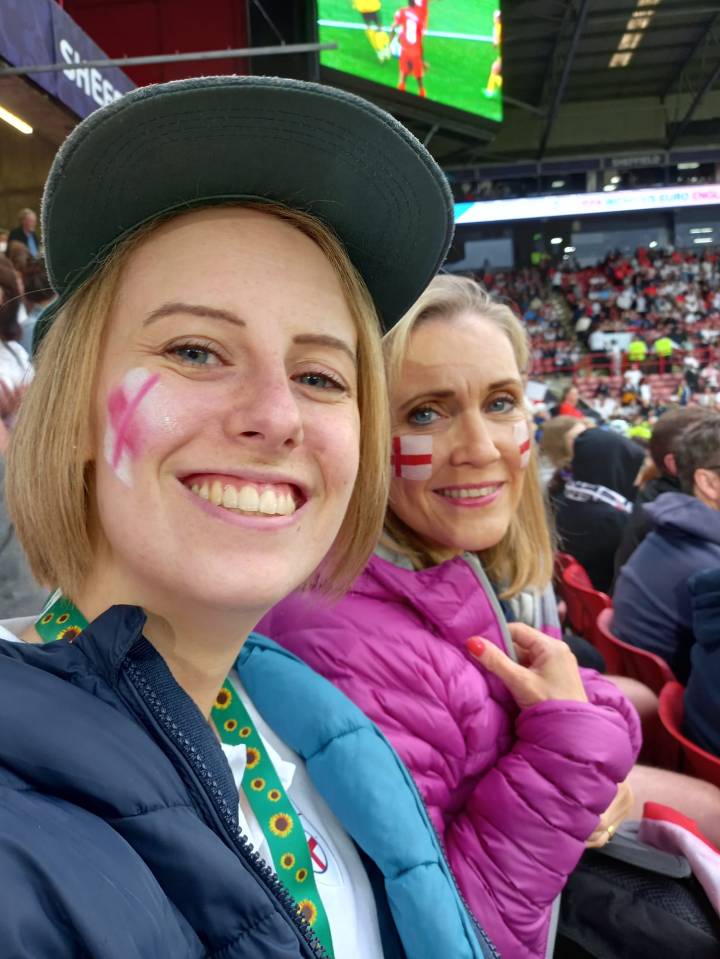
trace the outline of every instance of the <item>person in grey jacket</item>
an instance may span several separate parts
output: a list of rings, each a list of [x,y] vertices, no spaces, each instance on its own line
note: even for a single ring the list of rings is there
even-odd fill
[[[692,611],[689,578],[700,570],[720,565],[720,414],[710,411],[699,421],[686,429],[677,443],[675,456],[682,492],[665,493],[643,508],[655,526],[620,572],[614,594],[613,631],[622,640],[657,654],[667,661],[680,681],[686,683],[690,670],[690,654],[693,643]]]

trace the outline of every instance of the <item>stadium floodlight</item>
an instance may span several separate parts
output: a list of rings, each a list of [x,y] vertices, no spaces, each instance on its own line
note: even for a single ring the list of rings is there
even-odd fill
[[[561,188],[566,185],[565,184],[565,180],[560,179],[558,180],[553,180],[551,184],[551,188],[556,189]]]
[[[610,182],[612,184],[618,185],[621,181],[621,177],[619,175],[615,175],[611,177]]]
[[[34,131],[32,126],[10,111],[1,106],[0,107],[0,120],[1,120],[13,127],[21,133],[25,135],[33,134]]]
[[[603,191],[606,192],[612,192],[616,190],[617,189],[617,185],[616,184],[611,182],[607,184],[603,187]]]
[[[649,248],[652,249],[656,248],[658,246],[658,242],[656,240],[652,240],[649,244]]]
[[[576,252],[576,248],[573,246],[568,246],[564,248],[564,253],[568,254]]]
[[[564,242],[562,237],[552,237],[550,241],[551,245],[558,245]]]

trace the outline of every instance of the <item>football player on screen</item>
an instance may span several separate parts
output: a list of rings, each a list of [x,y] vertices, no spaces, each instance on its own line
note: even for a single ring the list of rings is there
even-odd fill
[[[486,97],[492,97],[499,94],[502,88],[502,60],[501,53],[502,31],[502,23],[501,12],[498,8],[494,13],[493,32],[493,45],[496,50],[496,57],[492,64],[484,92]]]
[[[353,6],[362,17],[366,25],[365,35],[380,61],[386,61],[390,56],[390,38],[387,32],[383,29],[381,21],[381,0],[353,0]]]
[[[406,91],[407,76],[411,75],[415,78],[418,88],[418,94],[422,97],[426,96],[424,81],[425,64],[423,60],[423,37],[427,16],[427,0],[409,0],[409,5],[398,10],[395,14],[392,30],[392,37],[397,36],[400,46],[399,75],[398,90]]]

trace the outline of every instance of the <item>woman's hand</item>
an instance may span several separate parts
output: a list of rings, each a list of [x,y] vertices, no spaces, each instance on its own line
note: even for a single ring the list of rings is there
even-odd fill
[[[562,641],[549,637],[525,624],[513,623],[508,626],[518,655],[519,663],[515,663],[495,645],[478,637],[472,637],[467,642],[468,651],[484,668],[498,677],[506,686],[519,707],[524,708],[549,700],[565,700],[587,702],[587,696],[584,689],[575,657],[567,644]]]
[[[634,797],[628,781],[620,783],[614,800],[599,820],[598,825],[586,842],[587,848],[599,848],[605,845],[612,837],[621,823],[631,812],[633,805]]]

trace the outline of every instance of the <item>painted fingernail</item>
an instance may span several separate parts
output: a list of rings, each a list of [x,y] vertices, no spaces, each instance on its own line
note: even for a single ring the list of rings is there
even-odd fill
[[[476,657],[480,657],[484,651],[485,645],[484,640],[479,637],[472,637],[466,641],[466,646],[471,655]]]

